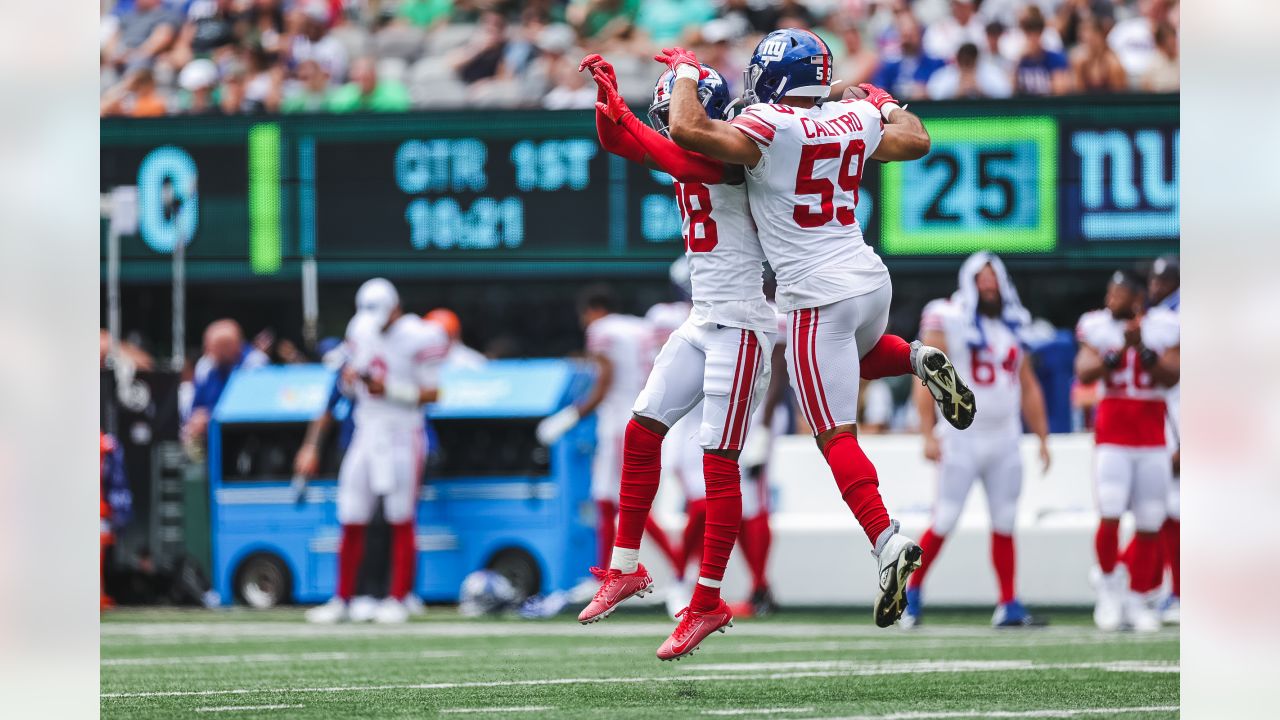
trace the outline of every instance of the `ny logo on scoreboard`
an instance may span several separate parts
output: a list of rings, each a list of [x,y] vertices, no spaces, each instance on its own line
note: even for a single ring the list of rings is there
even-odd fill
[[[1108,240],[1159,239],[1176,237],[1179,232],[1179,130],[1146,128],[1138,130],[1080,130],[1071,134],[1071,149],[1079,162],[1079,194],[1072,204],[1078,203],[1080,235],[1087,240]]]

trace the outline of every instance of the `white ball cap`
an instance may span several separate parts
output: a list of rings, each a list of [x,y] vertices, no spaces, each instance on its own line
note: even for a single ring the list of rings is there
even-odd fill
[[[399,304],[398,294],[391,282],[383,278],[376,278],[366,281],[359,289],[356,296],[356,305],[357,315],[367,317],[377,322],[380,327],[386,324],[391,314]]]
[[[193,60],[181,69],[178,78],[178,84],[185,90],[192,92],[216,84],[218,77],[218,68],[212,60],[202,58]]]

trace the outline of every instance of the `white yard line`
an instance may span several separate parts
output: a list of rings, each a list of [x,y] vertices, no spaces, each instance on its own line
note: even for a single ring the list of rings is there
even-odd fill
[[[109,658],[100,660],[100,665],[104,667],[128,666],[132,667],[233,664],[300,662],[333,662],[384,659],[388,660],[454,658],[465,656],[464,651],[435,651],[427,650],[412,652],[381,652],[361,653],[339,652],[317,652],[292,654],[276,653],[233,655],[180,656],[131,658]]]
[[[525,712],[534,712],[552,710],[557,709],[553,706],[517,706],[515,707],[462,708],[454,708],[442,709],[438,712],[442,714],[496,713],[508,712],[512,713]]]
[[[245,695],[268,693],[336,693],[411,690],[449,690],[453,689],[571,685],[685,682],[723,682],[905,674],[998,671],[1029,671],[1099,669],[1120,672],[1179,672],[1179,666],[1171,663],[1120,662],[1110,663],[1050,663],[1040,664],[1023,661],[940,661],[924,663],[793,663],[794,670],[783,672],[750,673],[760,666],[773,666],[767,663],[721,664],[695,668],[699,671],[716,668],[729,672],[709,675],[671,675],[652,677],[562,678],[498,681],[487,681],[296,688],[246,688],[215,690],[130,692],[102,693],[100,698],[199,697]]]
[[[944,720],[964,718],[1069,718],[1093,716],[1106,716],[1135,713],[1159,713],[1163,712],[1180,713],[1179,706],[1144,706],[1142,707],[1122,707],[1059,709],[1047,709],[1023,711],[995,711],[991,710],[971,711],[927,711],[896,713],[885,715],[844,716],[837,718],[827,718],[822,720]]]
[[[768,715],[792,713],[798,713],[813,712],[813,707],[805,707],[801,708],[769,708],[765,709],[749,708],[740,708],[705,710],[700,714],[712,716]]]
[[[200,707],[195,709],[196,712],[223,712],[246,711],[274,710],[289,709],[296,709],[306,707],[302,704],[272,704],[270,705],[219,706],[209,707]]]

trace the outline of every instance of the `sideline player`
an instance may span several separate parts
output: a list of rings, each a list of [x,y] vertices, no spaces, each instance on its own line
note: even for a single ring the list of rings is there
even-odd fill
[[[1180,372],[1180,341],[1177,315],[1161,307],[1144,311],[1144,283],[1129,271],[1116,271],[1107,287],[1105,308],[1083,314],[1076,329],[1080,345],[1075,364],[1079,383],[1103,382],[1096,417],[1095,485],[1101,518],[1095,541],[1098,565],[1095,623],[1102,630],[1117,630],[1127,622],[1138,632],[1157,631],[1162,623],[1151,595],[1158,585],[1158,533],[1165,520],[1172,471],[1165,431],[1167,391],[1178,384]],[[1123,573],[1117,570],[1119,521],[1126,509],[1133,513],[1136,532],[1128,595],[1123,590]]]
[[[1044,624],[1032,617],[1018,600],[1015,591],[1015,551],[1013,534],[1023,474],[1020,447],[1023,420],[1039,439],[1042,470],[1049,468],[1048,425],[1043,393],[1027,356],[1021,334],[1031,321],[1000,258],[984,250],[968,257],[959,271],[959,289],[948,299],[933,300],[924,309],[921,322],[921,340],[954,356],[957,374],[971,387],[984,412],[963,435],[948,425],[937,425],[931,396],[921,387],[914,388],[926,458],[938,464],[937,494],[930,527],[919,542],[923,552],[922,567],[909,578],[906,609],[901,622],[906,628],[920,624],[921,617],[921,584],[949,534],[955,527],[975,479],[983,483],[991,521],[991,559],[998,580],[999,600],[991,622],[995,627],[1018,627]]]
[[[787,359],[791,367],[791,383],[844,499],[869,539],[879,563],[879,588],[873,615],[877,626],[891,627],[903,612],[906,579],[919,565],[922,549],[913,541],[899,534],[879,495],[877,473],[856,439],[858,379],[914,373],[928,385],[948,421],[962,428],[973,422],[974,400],[943,352],[884,334],[892,292],[888,269],[864,241],[854,213],[864,163],[870,158],[885,161],[918,159],[929,151],[930,139],[921,122],[881,89],[863,85],[867,98],[820,103],[830,92],[832,56],[823,40],[805,30],[787,29],[771,32],[758,44],[745,74],[745,94],[754,102],[730,123],[711,120],[697,105],[697,82],[702,71],[693,54],[677,47],[654,57],[676,71],[671,108],[671,137],[681,147],[745,167],[751,210],[766,255],[778,278],[778,309],[790,313]]]
[[[597,532],[599,567],[608,567],[617,528],[620,499],[618,477],[624,470],[624,435],[627,430],[631,405],[643,386],[645,376],[652,362],[651,327],[642,318],[617,312],[615,298],[608,286],[596,285],[583,290],[579,299],[580,321],[586,335],[586,354],[596,368],[595,380],[585,399],[579,405],[572,405],[543,420],[537,428],[538,441],[549,447],[584,417],[594,412],[597,417],[597,443],[593,459],[591,495],[597,509]],[[643,528],[672,564],[677,561],[677,554],[663,530],[652,520]]]
[[[653,580],[637,561],[640,533],[658,487],[661,470],[661,445],[670,428],[702,401],[702,414],[697,420],[706,501],[706,514],[699,573],[688,607],[679,612],[680,622],[656,653],[661,660],[673,660],[693,652],[706,635],[731,625],[732,615],[719,590],[742,519],[741,473],[738,460],[752,411],[762,397],[768,369],[764,348],[771,347],[776,320],[763,295],[763,255],[750,217],[741,169],[681,150],[665,136],[674,72],[664,72],[656,83],[649,116],[657,130],[644,125],[627,108],[617,90],[611,67],[598,56],[587,56],[582,67],[590,69],[605,99],[597,104],[597,124],[604,148],[640,164],[651,163],[673,176],[691,274],[693,311],[664,346],[634,407],[634,416],[627,427],[626,458],[622,475],[622,517],[608,575],[599,592],[578,618],[591,623],[609,615],[623,599],[646,590]],[[706,67],[694,99],[704,117],[725,118],[732,102],[725,83],[719,74]]]
[[[375,622],[405,623],[410,612],[404,601],[413,588],[416,567],[415,522],[419,486],[425,461],[426,443],[422,405],[438,399],[437,376],[450,342],[442,327],[403,312],[394,285],[379,277],[363,283],[356,296],[357,313],[348,325],[345,341],[347,362],[341,373],[346,390],[357,398],[353,412],[355,431],[338,473],[337,514],[342,530],[338,559],[338,588],[333,599],[306,612],[308,622],[333,623],[350,619],[348,604],[354,594],[359,566],[364,553],[366,529],[380,497],[391,535],[391,574],[389,594],[373,614]]]
[[[468,369],[478,369],[482,367],[488,362],[488,358],[480,352],[466,345],[462,339],[462,331],[460,321],[456,313],[449,309],[441,307],[431,310],[423,316],[425,320],[436,323],[442,327],[448,335],[450,342],[449,350],[445,360],[445,366],[449,368]]]

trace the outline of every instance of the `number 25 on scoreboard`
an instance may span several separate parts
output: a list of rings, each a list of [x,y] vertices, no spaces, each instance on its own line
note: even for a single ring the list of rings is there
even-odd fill
[[[984,249],[1007,252],[1053,252],[1057,239],[1057,126],[1052,117],[949,119],[925,120],[932,139],[932,151],[919,161],[886,164],[882,174],[881,250],[886,254],[909,255],[959,254]]]

